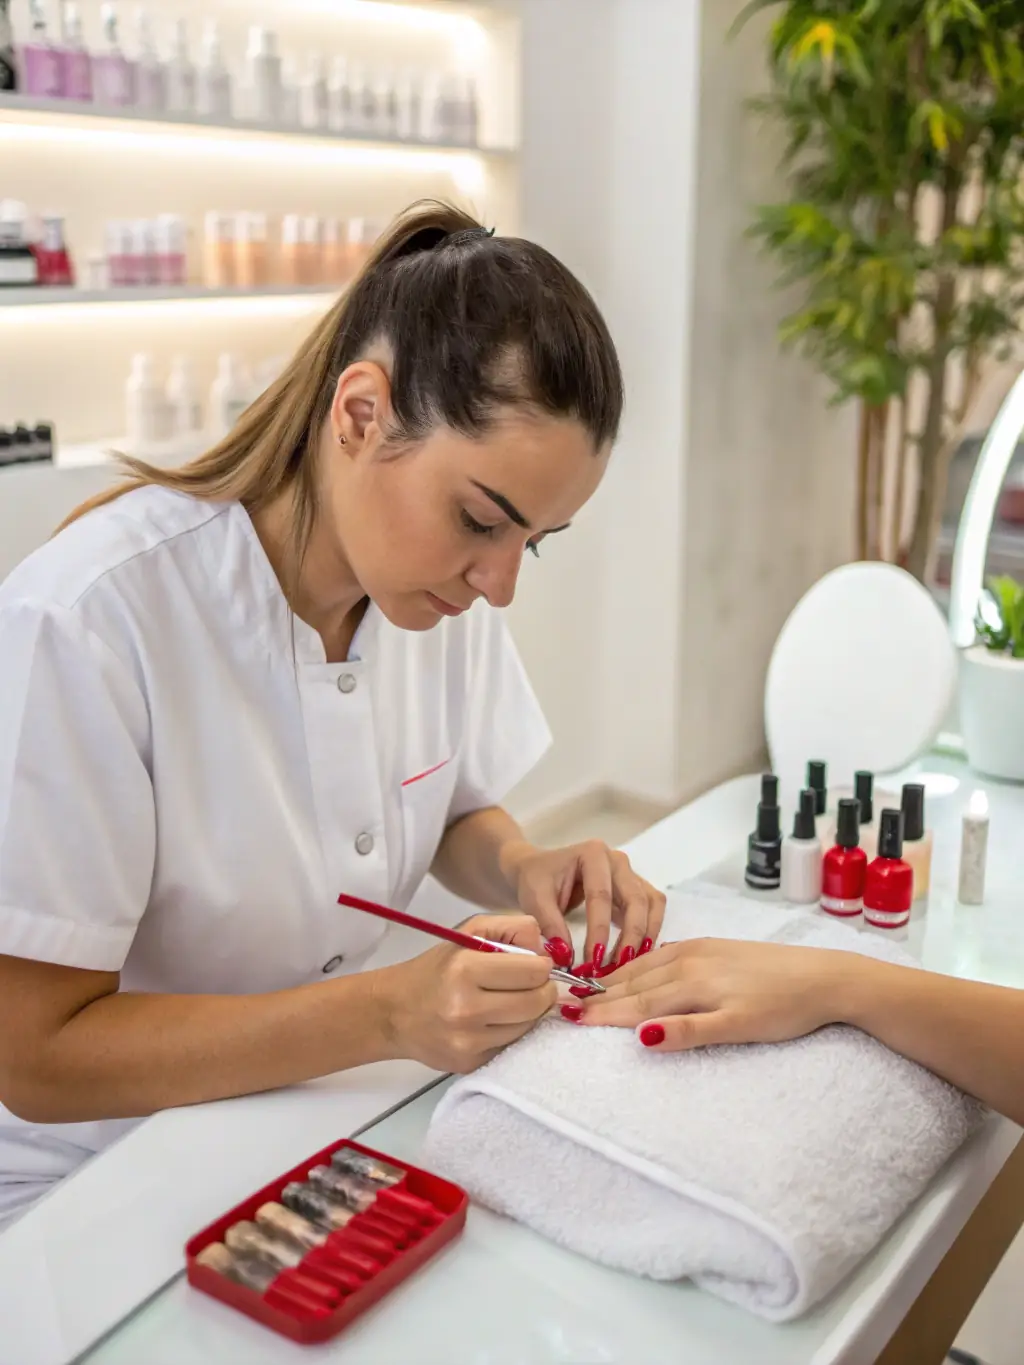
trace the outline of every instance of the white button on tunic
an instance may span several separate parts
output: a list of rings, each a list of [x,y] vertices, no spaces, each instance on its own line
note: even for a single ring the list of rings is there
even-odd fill
[[[423,633],[400,631],[370,605],[345,664],[328,664],[318,634],[292,615],[247,514],[239,504],[211,504],[149,487],[132,493],[80,520],[17,568],[0,590],[0,953],[118,972],[126,989],[186,993],[266,992],[360,969],[387,929],[381,921],[336,905],[341,891],[404,908],[427,873],[447,824],[469,812],[501,801],[544,752],[550,737],[501,617],[482,604]],[[29,1192],[41,1165],[35,1135],[0,1108],[0,1221],[18,1178]],[[116,1130],[102,1123],[47,1128],[49,1143],[68,1146],[64,1162],[48,1150],[44,1174],[62,1173]]]

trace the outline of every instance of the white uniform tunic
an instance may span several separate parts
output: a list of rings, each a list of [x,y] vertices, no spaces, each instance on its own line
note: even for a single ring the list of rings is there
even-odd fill
[[[402,632],[370,605],[345,663],[327,664],[320,635],[292,615],[246,511],[236,503],[211,504],[156,488],[137,490],[82,519],[23,562],[0,588],[0,953],[120,973],[125,990],[188,993],[265,992],[358,971],[387,931],[382,921],[336,905],[342,891],[403,908],[427,873],[446,826],[461,815],[501,801],[550,743],[546,726],[500,615],[481,604],[425,633]],[[28,1126],[0,1107],[0,1221],[125,1128],[125,1123]]]

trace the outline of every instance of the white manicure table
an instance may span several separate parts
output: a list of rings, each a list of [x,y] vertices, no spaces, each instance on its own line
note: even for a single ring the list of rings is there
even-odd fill
[[[958,1154],[874,1253],[824,1304],[796,1323],[771,1326],[684,1283],[659,1284],[612,1272],[562,1250],[513,1223],[474,1207],[463,1238],[335,1341],[314,1349],[295,1346],[188,1286],[182,1277],[184,1241],[238,1199],[329,1141],[358,1131],[369,1144],[413,1160],[445,1081],[414,1064],[387,1064],[286,1091],[154,1116],[85,1166],[0,1238],[0,1365],[294,1365],[311,1360],[350,1365],[868,1365],[936,1365],[1024,1218],[1024,1151],[1017,1126],[993,1117]],[[981,782],[954,759],[932,756],[914,767],[929,784],[928,815],[937,837],[928,909],[915,913],[908,944],[931,969],[1024,988],[1024,789]],[[666,887],[702,873],[734,884],[757,797],[758,779],[752,776],[727,783],[659,823],[627,848],[639,871]],[[989,792],[991,823],[986,904],[974,909],[955,905],[961,810],[978,786]]]

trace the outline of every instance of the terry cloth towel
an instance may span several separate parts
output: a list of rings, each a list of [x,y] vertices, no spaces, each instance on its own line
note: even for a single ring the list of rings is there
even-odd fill
[[[722,1046],[672,1055],[644,1053],[630,1030],[579,1028],[551,1019],[477,1072],[457,1080],[436,1110],[426,1142],[428,1164],[464,1187],[475,1200],[598,1262],[655,1279],[692,1278],[699,1286],[773,1321],[793,1320],[825,1296],[875,1245],[985,1116],[982,1107],[923,1068],[900,1057],[855,1028],[835,1026],[782,1045]],[[772,940],[857,951],[910,964],[899,946],[814,915],[764,906],[699,884],[670,893],[666,940],[709,936]]]

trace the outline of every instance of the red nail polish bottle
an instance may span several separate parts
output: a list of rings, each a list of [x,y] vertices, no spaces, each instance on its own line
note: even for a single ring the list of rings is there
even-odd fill
[[[839,800],[837,822],[836,845],[827,852],[823,861],[821,907],[827,913],[839,918],[854,919],[862,913],[867,862],[866,853],[859,847],[860,827],[860,803],[855,797]]]
[[[864,895],[864,914],[866,922],[873,927],[889,930],[904,927],[909,921],[914,889],[913,869],[902,857],[903,831],[903,816],[901,811],[886,809],[881,812],[877,856],[867,867]]]

